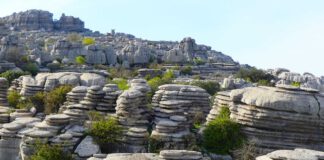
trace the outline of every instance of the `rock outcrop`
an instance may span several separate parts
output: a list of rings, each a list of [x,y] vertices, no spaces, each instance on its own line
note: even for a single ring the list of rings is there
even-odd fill
[[[54,25],[55,29],[70,32],[81,32],[85,31],[84,26],[84,22],[78,18],[76,18],[72,16],[67,16],[64,14],[62,14],[59,20],[55,22],[54,21]]]
[[[230,91],[230,97],[234,103],[230,106],[231,115],[230,117],[242,125],[242,130],[246,135],[249,140],[256,140],[256,146],[260,153],[265,153],[279,149],[293,149],[298,147],[318,150],[322,150],[324,147],[323,133],[324,135],[323,120],[324,110],[322,104],[324,104],[324,95],[317,93],[301,91],[288,90],[271,87],[251,87],[247,88]]]
[[[222,91],[217,93],[214,99],[214,103],[211,110],[210,111],[206,119],[207,124],[208,123],[215,119],[218,115],[222,107],[229,107],[232,102],[230,98],[230,91]]]
[[[306,149],[296,148],[298,149],[290,150],[280,150],[274,151],[263,156],[260,156],[255,159],[257,160],[275,160],[279,159],[296,160],[319,160],[323,159],[324,155],[324,152]]]

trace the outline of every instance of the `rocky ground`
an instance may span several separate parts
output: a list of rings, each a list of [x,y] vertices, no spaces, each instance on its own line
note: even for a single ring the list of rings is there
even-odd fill
[[[255,159],[259,160],[292,159],[312,160],[323,159],[324,139],[323,118],[324,90],[324,77],[316,77],[310,73],[298,74],[282,68],[263,70],[258,70],[247,65],[241,65],[230,57],[207,46],[197,44],[193,38],[185,38],[179,42],[144,40],[129,34],[111,32],[104,34],[84,28],[84,22],[78,18],[64,15],[58,20],[53,20],[53,14],[46,11],[30,10],[0,18],[0,76],[6,78],[0,78],[0,159],[11,160],[32,158],[43,148],[34,148],[38,145],[45,145],[46,152],[50,153],[51,147],[59,146],[63,153],[77,160],[113,160],[117,159],[180,160],[203,160],[212,159],[221,160],[240,159],[244,160]],[[224,116],[224,108],[228,110],[229,122],[239,125],[239,131],[244,137],[244,144],[238,148],[232,148],[224,153],[214,153],[210,148],[206,148],[205,130],[217,122],[219,117]],[[229,140],[217,139],[218,133],[226,129],[228,119],[222,119],[221,129],[214,133],[209,141],[220,141],[218,148],[225,148]],[[93,134],[91,131],[97,122],[108,123],[99,133]],[[48,108],[57,103],[52,99],[60,101],[55,108]],[[109,133],[104,132],[113,126]],[[81,56],[84,61],[76,60]],[[37,72],[31,74],[22,71]],[[15,93],[17,98],[10,98]],[[16,100],[18,104],[12,104]]]

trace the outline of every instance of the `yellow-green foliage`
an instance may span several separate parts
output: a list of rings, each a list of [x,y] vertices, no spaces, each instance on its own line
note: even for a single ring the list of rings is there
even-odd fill
[[[68,85],[62,85],[64,86],[60,86],[54,89],[48,93],[46,95],[44,99],[45,107],[44,112],[47,114],[53,113],[57,112],[61,104],[62,105],[66,100],[66,94],[72,90],[72,86]]]
[[[82,36],[80,34],[76,33],[70,33],[69,35],[68,33],[67,40],[70,42],[81,42],[82,40]]]
[[[118,121],[114,118],[110,117],[110,118],[97,121],[92,124],[90,129],[89,130],[89,136],[90,134],[94,138],[97,143],[103,145],[101,144],[113,143],[117,143],[120,138],[121,138],[122,132],[122,128],[118,123]]]
[[[115,79],[110,82],[116,84],[117,84],[118,88],[121,90],[127,90],[131,87],[128,85],[128,83],[126,79],[118,78],[119,79]]]
[[[291,85],[296,87],[300,87],[301,83],[299,82],[291,82]]]
[[[82,56],[78,56],[75,58],[75,62],[80,65],[82,65],[86,63],[86,58]]]
[[[93,38],[89,37],[85,37],[85,39],[84,37],[82,41],[83,45],[88,45],[95,44],[95,40]]]
[[[229,118],[229,111],[228,107],[222,107],[219,116],[214,120],[207,124],[206,128],[203,132],[203,142],[202,144],[205,149],[210,152],[220,154],[229,154],[230,149],[231,150],[236,149],[242,145],[244,139],[242,134],[240,131],[240,125]]]
[[[69,153],[64,152],[62,148],[59,146],[54,145],[54,146],[46,144],[36,143],[34,148],[35,152],[32,156],[31,154],[30,160],[73,160],[71,154]]]
[[[18,78],[23,75],[27,75],[30,73],[18,71],[13,71],[9,70],[0,74],[0,77],[6,78],[8,81],[10,85],[13,80]]]
[[[23,100],[19,101],[16,107],[18,109],[27,109],[28,110],[36,106],[32,103],[32,102],[27,99],[25,100]]]
[[[7,98],[8,102],[11,107],[16,108],[18,103],[19,103],[19,101],[21,97],[21,95],[16,91],[10,91],[7,96]]]

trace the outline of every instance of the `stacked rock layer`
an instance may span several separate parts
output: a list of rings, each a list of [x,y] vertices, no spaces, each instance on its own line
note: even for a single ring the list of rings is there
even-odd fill
[[[147,127],[149,123],[147,117],[143,116],[147,112],[141,108],[143,94],[139,91],[132,88],[123,92],[118,98],[117,102],[116,113],[119,124],[123,126],[124,130],[124,135],[122,141],[127,152],[146,152],[146,145],[148,140],[148,136]]]
[[[229,107],[231,102],[232,102],[230,98],[230,91],[220,91],[222,92],[218,92],[215,97],[214,100],[213,106],[208,115],[206,119],[207,124],[208,123],[216,118],[222,107]]]
[[[231,92],[230,97],[234,103],[230,108],[231,114],[231,118],[243,125],[242,126],[242,130],[246,135],[249,140],[255,141],[255,144],[260,153],[266,153],[273,150],[282,149],[306,148],[318,150],[322,150],[324,147],[324,120],[323,122],[324,110],[322,104],[324,104],[324,95],[316,93],[300,91],[293,91],[270,87],[251,87],[232,91]]]

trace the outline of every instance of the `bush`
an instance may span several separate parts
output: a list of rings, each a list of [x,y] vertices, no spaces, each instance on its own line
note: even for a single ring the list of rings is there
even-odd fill
[[[18,78],[23,75],[28,75],[28,73],[26,72],[17,71],[13,71],[9,70],[9,71],[4,72],[0,74],[0,77],[6,78],[8,81],[10,85],[13,80]]]
[[[149,144],[148,149],[150,153],[159,153],[161,149],[163,149],[165,144],[164,143],[159,136],[150,136],[149,139]]]
[[[128,85],[128,83],[126,79],[115,79],[111,81],[112,83],[117,84],[118,88],[121,90],[127,90],[131,87]]]
[[[61,104],[62,105],[66,100],[66,94],[72,90],[72,86],[68,85],[62,85],[64,86],[60,86],[54,89],[48,93],[46,95],[44,99],[45,104],[45,108],[44,110],[46,114],[54,113],[58,111]]]
[[[94,39],[89,37],[85,37],[85,39],[84,37],[82,41],[83,45],[90,45],[95,43],[95,40]]]
[[[199,58],[194,58],[193,60],[196,65],[204,65],[206,63],[202,58],[198,57]]]
[[[212,81],[193,81],[191,84],[191,85],[200,87],[206,90],[210,95],[214,95],[216,92],[220,91],[220,86],[218,82]]]
[[[122,133],[122,129],[117,120],[116,119],[111,117],[106,120],[101,120],[94,122],[91,126],[89,130],[89,135],[91,135],[95,140],[98,144],[103,145],[108,143],[112,143],[113,144],[118,142],[118,141],[121,137]]]
[[[46,95],[44,92],[39,92],[29,98],[31,102],[35,105],[37,112],[44,112],[44,107],[45,103],[44,102]]]
[[[151,79],[147,82],[148,84],[151,88],[151,92],[149,94],[148,92],[149,98],[149,99],[152,98],[152,97],[156,91],[157,91],[159,86],[166,84],[171,83],[173,78],[175,77],[172,70],[165,72],[162,77],[163,78],[157,77],[155,77]]]
[[[301,83],[299,82],[291,82],[291,85],[296,87],[300,87],[301,85]]]
[[[16,107],[18,109],[24,109],[29,110],[34,107],[36,106],[32,103],[32,102],[27,99],[19,101]]]
[[[30,63],[26,63],[28,64],[23,65],[22,69],[25,71],[30,73],[34,76],[38,73],[39,69],[37,65],[34,63],[28,62]]]
[[[180,69],[180,73],[183,75],[192,75],[192,70],[191,66],[186,66]]]
[[[126,69],[122,67],[119,67],[115,68],[109,68],[108,71],[110,74],[111,78],[121,78],[126,79],[134,77],[137,75],[137,71],[135,69],[133,70]]]
[[[58,63],[49,63],[48,65],[47,63],[47,68],[49,68],[51,72],[53,72],[59,70],[61,67],[62,66]]]
[[[219,116],[214,120],[207,124],[206,128],[203,132],[203,140],[202,144],[204,148],[210,152],[220,154],[229,154],[229,150],[230,151],[237,148],[241,146],[243,142],[243,136],[240,131],[240,125],[236,123],[229,119],[228,111],[227,110],[225,106],[224,108],[222,108]]]
[[[100,112],[96,111],[89,111],[88,113],[88,117],[90,121],[97,121],[105,119],[104,118],[104,117]]]
[[[83,56],[78,56],[75,58],[75,62],[80,65],[82,65],[86,63],[86,58]]]
[[[266,80],[270,82],[270,81],[275,78],[271,75],[266,73],[262,70],[257,69],[253,67],[253,68],[250,69],[242,68],[236,73],[235,77],[237,78],[241,78],[247,80],[245,81],[249,81],[255,83],[259,82],[261,80]]]
[[[16,91],[10,91],[7,96],[7,98],[8,102],[11,107],[16,108],[18,103],[19,103],[19,101],[21,97],[21,95]]]
[[[30,160],[73,160],[71,154],[69,153],[64,152],[62,148],[61,147],[56,145],[52,146],[47,144],[44,144],[36,143],[34,149],[35,149],[35,153],[30,157]]]

